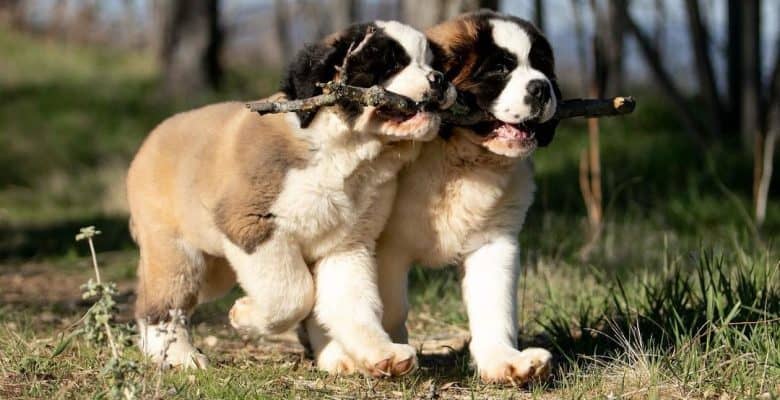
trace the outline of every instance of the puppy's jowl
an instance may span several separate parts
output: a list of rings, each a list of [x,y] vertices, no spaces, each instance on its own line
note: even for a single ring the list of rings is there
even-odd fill
[[[325,328],[361,370],[375,375],[407,373],[416,363],[414,347],[393,343],[382,328],[379,294],[375,283],[374,244],[391,209],[398,169],[418,154],[420,146],[412,142],[434,139],[439,127],[438,115],[426,111],[407,118],[371,107],[332,106],[309,112],[261,116],[248,112],[242,103],[232,102],[213,105],[173,116],[154,129],[139,151],[130,168],[127,179],[132,229],[141,252],[136,313],[141,329],[141,346],[144,352],[161,363],[194,367],[206,366],[206,358],[191,345],[185,321],[198,304],[221,296],[238,281],[248,295],[232,311],[232,323],[268,334],[287,330],[311,314],[312,335]],[[440,74],[431,68],[432,53],[423,34],[397,22],[379,22],[354,26],[302,51],[288,69],[279,98],[297,99],[319,94],[317,83],[344,78],[348,84],[366,87],[377,84],[416,100],[441,98],[448,88]]]
[[[400,172],[398,193],[390,219],[377,244],[378,279],[384,308],[383,323],[395,342],[407,344],[407,275],[411,265],[442,266],[455,264],[463,269],[463,294],[467,309],[471,334],[470,351],[482,379],[487,382],[520,383],[546,375],[550,370],[551,354],[542,348],[517,350],[516,296],[519,265],[518,235],[533,197],[534,186],[530,156],[538,145],[547,145],[552,139],[557,122],[552,119],[560,96],[555,80],[553,54],[549,42],[527,21],[490,12],[480,12],[466,15],[431,28],[427,33],[435,52],[434,66],[444,72],[470,104],[490,112],[497,121],[470,126],[443,126],[438,139],[424,144],[419,158]],[[317,351],[328,360],[319,363],[335,366],[351,365],[348,355],[334,342]]]

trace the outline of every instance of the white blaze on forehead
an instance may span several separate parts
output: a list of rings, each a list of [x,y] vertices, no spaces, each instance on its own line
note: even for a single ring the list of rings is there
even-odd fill
[[[422,62],[427,62],[430,52],[428,48],[428,41],[423,33],[407,25],[394,21],[375,21],[376,25],[381,29],[389,36],[398,42],[404,49],[413,61]]]
[[[495,44],[511,52],[517,56],[519,64],[528,64],[528,59],[532,44],[531,39],[526,31],[516,23],[508,21],[495,19],[491,19],[489,22],[493,29],[492,33]]]

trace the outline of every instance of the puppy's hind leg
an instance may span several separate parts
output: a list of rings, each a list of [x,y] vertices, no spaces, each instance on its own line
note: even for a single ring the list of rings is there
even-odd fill
[[[187,326],[187,320],[197,303],[198,293],[202,282],[204,265],[202,254],[179,240],[163,234],[157,234],[152,237],[140,237],[139,243],[141,254],[139,265],[139,281],[135,306],[135,313],[140,333],[139,345],[142,351],[156,362],[166,366],[182,366],[186,368],[205,368],[208,364],[207,358],[192,345]]]
[[[310,314],[314,304],[314,284],[311,272],[305,262],[297,244],[291,239],[282,234],[277,234],[249,253],[225,238],[224,243],[225,254],[236,272],[237,279],[248,296],[237,300],[230,312],[230,320],[233,327],[240,330],[248,329],[261,334],[277,334],[292,328]]]

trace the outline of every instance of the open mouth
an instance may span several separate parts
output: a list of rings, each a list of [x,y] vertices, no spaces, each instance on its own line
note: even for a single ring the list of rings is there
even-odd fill
[[[535,142],[536,129],[538,124],[532,121],[528,121],[517,124],[512,124],[497,120],[481,124],[475,127],[475,131],[481,136],[483,136],[485,141],[497,139],[503,141],[516,143],[522,145],[529,145]]]
[[[398,123],[402,123],[412,119],[421,114],[420,112],[414,113],[404,113],[394,109],[390,107],[378,107],[375,112],[380,118]]]
[[[384,134],[400,139],[423,140],[429,140],[435,137],[439,127],[440,119],[436,113],[425,111],[419,111],[413,114],[403,113],[390,109],[380,107],[375,110],[375,115],[379,117],[383,121],[382,125]]]
[[[476,135],[471,137],[476,138],[475,142],[486,148],[493,153],[513,158],[526,156],[532,153],[537,147],[536,131],[539,125],[535,120],[527,121],[517,124],[508,123],[497,120],[481,123],[471,127],[471,129]]]

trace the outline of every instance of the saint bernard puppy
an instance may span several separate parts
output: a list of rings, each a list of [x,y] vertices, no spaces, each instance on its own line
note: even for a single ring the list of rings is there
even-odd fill
[[[378,279],[383,306],[383,324],[396,343],[407,343],[407,275],[412,264],[435,267],[457,264],[463,271],[462,285],[471,331],[470,351],[482,379],[487,382],[520,384],[546,375],[551,369],[551,354],[543,348],[517,349],[517,286],[519,266],[518,236],[535,190],[530,156],[537,147],[547,145],[552,139],[557,122],[553,119],[560,94],[555,81],[553,52],[546,38],[529,22],[513,17],[486,11],[464,15],[431,28],[427,32],[435,53],[434,67],[443,72],[470,105],[489,111],[497,120],[472,126],[444,126],[436,140],[424,144],[420,156],[401,171],[398,180],[398,192],[390,218],[377,244]],[[323,359],[319,363],[338,373],[350,373],[355,364],[332,342],[314,351]]]
[[[414,367],[415,351],[410,345],[394,344],[382,327],[380,299],[375,281],[374,246],[392,207],[398,170],[419,153],[420,145],[413,142],[434,139],[441,124],[433,106],[412,116],[401,116],[387,110],[343,104],[314,111],[260,116],[248,111],[243,103],[231,102],[212,105],[173,116],[152,130],[129,168],[127,185],[133,235],[140,248],[139,277],[135,314],[140,326],[142,351],[160,363],[204,368],[208,361],[192,344],[186,326],[187,318],[198,304],[221,296],[238,282],[247,294],[230,312],[233,326],[250,327],[264,334],[288,330],[313,312],[317,320],[364,370],[377,374],[400,374]],[[438,106],[448,103],[445,93],[455,94],[448,82],[430,66],[433,55],[424,34],[398,22],[379,22],[355,25],[301,51],[290,65],[278,99],[301,99],[322,93],[317,83],[344,78],[347,84],[366,87],[378,84],[391,91]]]

